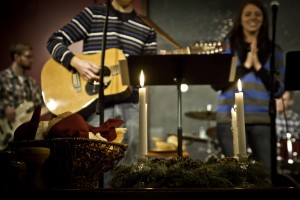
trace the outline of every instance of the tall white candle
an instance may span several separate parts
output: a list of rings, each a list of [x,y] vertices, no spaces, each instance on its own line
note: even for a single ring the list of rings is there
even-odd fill
[[[238,91],[239,92],[235,93],[235,103],[237,107],[236,112],[237,122],[239,146],[239,154],[245,155],[246,153],[246,140],[245,129],[244,110],[244,102],[242,89],[242,85],[240,79],[238,81]]]
[[[145,139],[144,146],[145,150],[143,150],[147,153],[145,155],[149,154],[148,153],[148,139],[147,141],[148,137],[148,104],[147,99],[147,95],[146,93],[146,97],[145,112],[145,128],[146,126],[145,131]]]
[[[234,106],[231,110],[232,121],[232,125],[233,141],[233,149],[234,155],[238,155],[239,154],[239,150],[238,135],[237,125],[236,116],[236,105],[234,105]]]
[[[141,71],[140,78],[140,84],[141,88],[139,90],[139,154],[142,155],[147,155],[147,114],[146,95],[146,89],[144,86],[145,79],[143,71]]]

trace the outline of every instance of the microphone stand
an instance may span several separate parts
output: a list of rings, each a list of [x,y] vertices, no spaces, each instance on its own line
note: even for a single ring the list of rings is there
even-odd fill
[[[105,100],[104,91],[105,87],[104,80],[104,76],[105,70],[104,72],[105,66],[105,60],[106,42],[107,28],[109,12],[110,2],[110,0],[107,0],[106,6],[107,5],[106,15],[105,22],[103,30],[102,46],[101,63],[101,68],[99,72],[100,79],[99,88],[99,93],[98,91],[99,96],[97,104],[96,109],[97,114],[99,114],[100,120],[100,127],[104,122],[104,104]]]
[[[107,28],[109,12],[110,2],[110,0],[107,0],[106,6],[107,5],[106,15],[105,22],[103,30],[102,46],[101,63],[101,68],[99,72],[100,79],[99,88],[99,96],[96,107],[96,113],[99,114],[100,120],[100,127],[104,122],[104,104],[105,100],[104,91],[105,87],[104,80],[104,76],[105,70],[104,72],[105,64],[105,60],[106,42]],[[102,175],[100,177],[99,184],[99,188],[103,188],[104,186],[104,179],[103,172]]]
[[[278,182],[277,165],[277,148],[276,121],[276,104],[274,96],[274,76],[276,72],[274,62],[275,64],[275,44],[276,26],[276,22],[278,6],[278,2],[275,1],[271,3],[272,9],[272,44],[270,66],[270,94],[269,111],[271,126],[271,177],[273,185],[277,185],[279,181]]]

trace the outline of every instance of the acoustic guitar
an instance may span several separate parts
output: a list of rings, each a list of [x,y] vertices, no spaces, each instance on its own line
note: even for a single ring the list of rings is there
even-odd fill
[[[78,72],[74,70],[69,70],[56,61],[51,57],[44,65],[41,74],[41,85],[45,104],[51,113],[58,115],[68,111],[74,113],[78,112],[85,108],[95,101],[99,96],[99,84],[88,82],[82,78]],[[105,87],[104,92],[105,100],[112,102],[117,102],[128,97],[131,93],[130,87],[127,85],[123,85],[119,60],[126,60],[125,56],[121,50],[114,48],[105,50],[105,67],[104,80]],[[185,48],[173,50],[169,52],[164,52],[161,54],[206,54],[219,53],[223,51],[223,43],[219,42],[204,42]],[[101,59],[101,53],[95,54],[77,54],[78,57],[91,61],[100,67]]]
[[[13,122],[8,121],[6,118],[0,119],[0,142],[7,144],[7,142],[11,141],[13,138],[14,133],[17,128],[22,124],[26,122],[30,121],[31,118],[34,110],[34,106],[33,102],[29,101],[25,101],[25,102],[21,104],[15,109],[16,117],[15,121]],[[43,115],[49,112],[47,108],[44,105],[41,110],[41,115]],[[1,144],[0,147],[1,149]]]
[[[50,112],[56,115],[69,111],[70,112],[75,113],[85,108],[99,98],[99,83],[91,83],[82,78],[78,72],[70,70],[63,66],[52,58],[50,58],[44,65],[41,74],[41,84],[44,101]],[[123,85],[122,80],[119,60],[124,60],[125,56],[121,50],[114,48],[105,50],[105,64],[104,62],[105,69],[103,82],[105,86],[104,91],[105,100],[110,101],[119,101],[129,96],[130,94],[130,89],[128,85]],[[94,54],[78,54],[77,56],[83,59],[89,60],[99,66],[101,62],[101,53]]]

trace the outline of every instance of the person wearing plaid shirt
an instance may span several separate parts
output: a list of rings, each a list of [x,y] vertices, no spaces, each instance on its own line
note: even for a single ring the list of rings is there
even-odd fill
[[[276,131],[278,139],[281,138],[285,138],[287,133],[292,133],[290,134],[294,137],[299,138],[300,134],[300,114],[291,109],[294,102],[294,98],[293,100],[294,95],[293,91],[285,91],[282,97],[283,98],[280,98],[276,99],[276,107],[277,111],[276,120]]]

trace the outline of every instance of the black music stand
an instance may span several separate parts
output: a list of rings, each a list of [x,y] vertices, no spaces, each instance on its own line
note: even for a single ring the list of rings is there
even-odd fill
[[[285,90],[300,90],[300,79],[298,73],[298,66],[300,55],[300,51],[291,51],[286,53],[286,61],[285,78],[285,82],[284,80],[285,86]]]
[[[182,156],[182,112],[181,89],[181,84],[198,85],[222,84],[234,81],[236,65],[236,59],[230,54],[202,54],[198,55],[194,54],[188,55],[148,55],[130,56],[125,60],[120,61],[122,78],[123,85],[139,86],[140,82],[139,81],[141,70],[143,70],[146,79],[145,82],[145,86],[150,85],[177,85],[178,99],[178,156]]]

